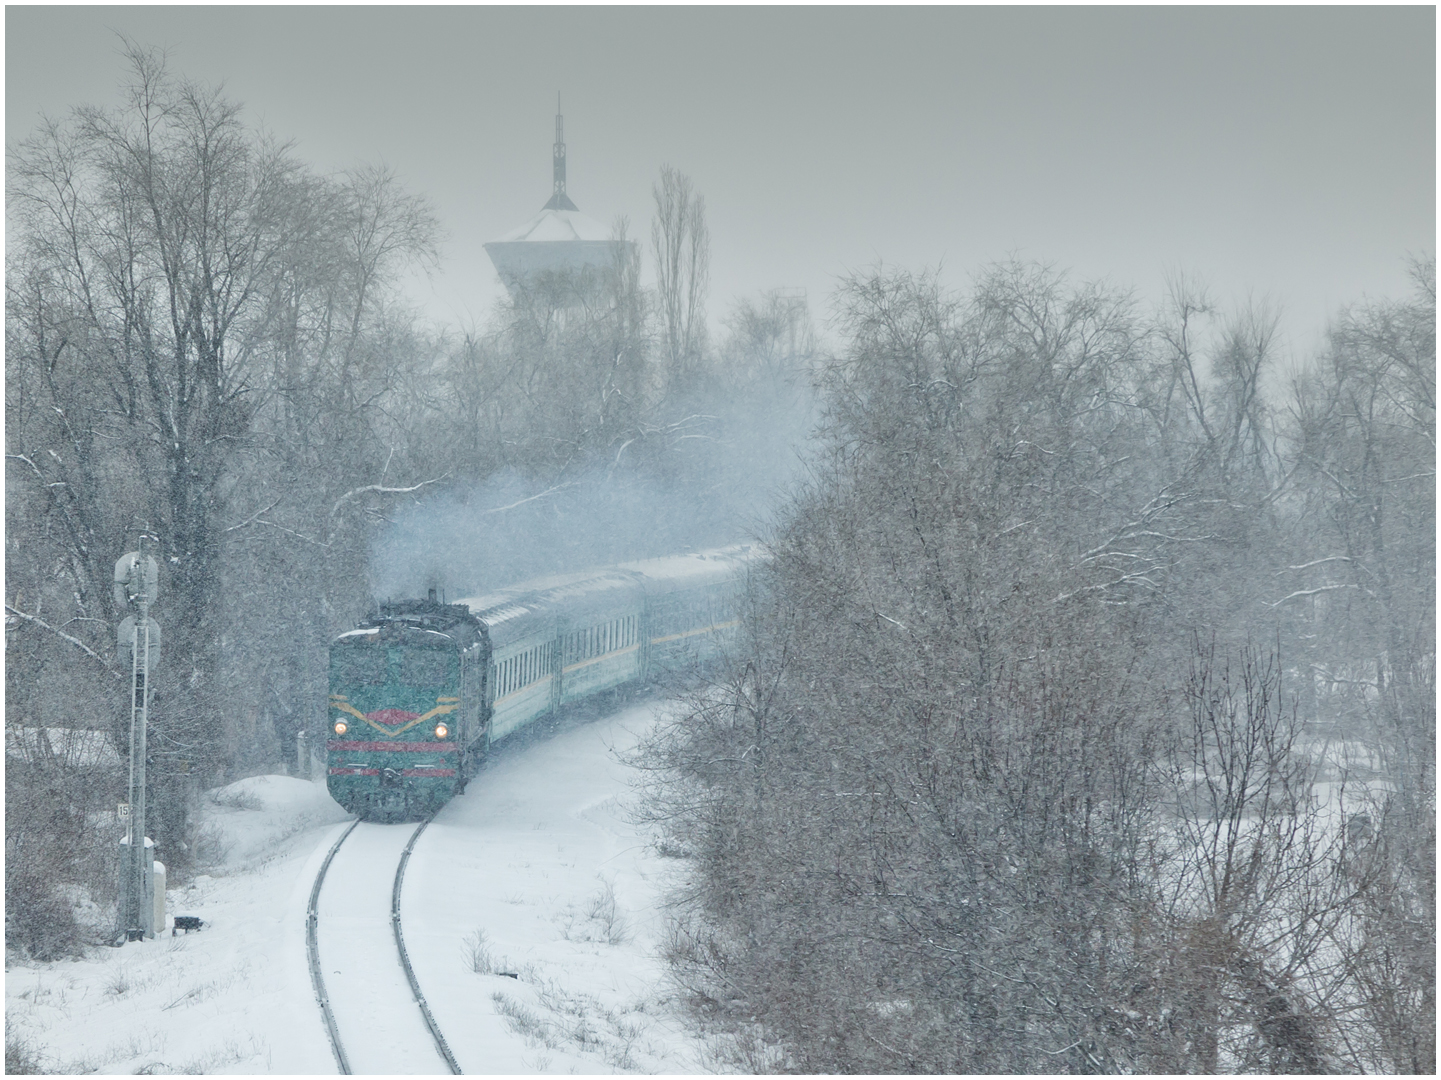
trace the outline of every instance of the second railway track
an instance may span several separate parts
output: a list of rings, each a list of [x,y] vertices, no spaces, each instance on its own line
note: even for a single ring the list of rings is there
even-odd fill
[[[331,847],[313,883],[307,914],[307,949],[311,978],[339,1070],[344,1073],[447,1074],[461,1071],[423,996],[406,953],[400,918],[404,873],[412,850],[429,822],[417,826],[353,823]]]

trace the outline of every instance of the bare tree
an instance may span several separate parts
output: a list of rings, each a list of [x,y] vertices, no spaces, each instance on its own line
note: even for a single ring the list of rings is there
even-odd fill
[[[51,507],[76,521],[68,546],[85,566],[77,580],[77,614],[111,622],[104,564],[145,524],[158,536],[166,575],[167,661],[154,746],[159,787],[178,770],[216,765],[216,736],[223,730],[216,685],[221,568],[220,487],[253,418],[255,362],[274,274],[291,239],[288,225],[297,169],[281,148],[247,138],[235,106],[207,90],[170,78],[157,55],[131,48],[134,76],[129,107],[117,113],[81,109],[69,130],[52,126],[20,148],[15,160],[16,200],[28,291],[9,298],[25,334],[13,359],[35,375],[57,417],[69,410],[86,419],[85,441],[105,440],[111,475],[123,474],[121,484],[104,483],[89,452],[61,459],[43,429],[22,424],[12,459],[23,463],[34,485],[82,483],[68,498],[107,520],[107,536],[52,501]],[[173,833],[175,822],[167,823],[161,799],[161,832]],[[67,371],[66,388],[50,376]]]
[[[1159,961],[1153,1003],[1157,1028],[1169,1035],[1162,1071],[1319,1073],[1332,1070],[1334,1032],[1325,1000],[1329,979],[1315,977],[1326,961],[1327,941],[1354,895],[1355,884],[1337,873],[1345,843],[1313,796],[1318,761],[1305,742],[1300,717],[1283,702],[1279,656],[1245,648],[1234,663],[1211,648],[1198,648],[1184,692],[1189,718],[1163,757],[1175,839],[1159,877],[1169,956]]]
[[[670,383],[679,383],[692,371],[706,348],[706,301],[709,283],[709,235],[705,217],[704,196],[695,192],[690,178],[668,165],[662,167],[660,180],[652,187],[655,209],[651,233],[661,317],[664,324]]]
[[[7,280],[7,523],[26,542],[7,550],[11,606],[25,626],[98,670],[113,653],[109,568],[143,528],[159,538],[167,651],[158,675],[152,747],[157,836],[174,866],[185,863],[186,791],[232,764],[238,747],[263,757],[274,752],[274,733],[254,720],[282,685],[285,712],[314,691],[304,679],[270,676],[285,646],[260,647],[288,597],[324,594],[324,566],[354,587],[355,565],[339,566],[327,510],[341,493],[368,483],[403,489],[416,481],[384,475],[397,429],[424,429],[409,404],[417,382],[400,369],[424,361],[411,327],[387,300],[399,263],[434,252],[434,216],[383,172],[362,170],[340,183],[310,176],[286,149],[245,127],[237,104],[168,72],[160,55],[132,46],[128,105],[113,111],[80,109],[68,124],[51,123],[16,148],[11,160],[12,233]],[[94,686],[69,701],[94,724],[113,707]],[[40,716],[46,696],[12,684],[11,707]],[[312,609],[290,624],[328,633],[330,622]]]
[[[744,298],[737,302],[725,321],[729,334],[723,348],[723,377],[734,385],[759,379],[773,386],[809,377],[816,353],[815,337],[805,291],[775,289],[764,294],[757,300]]]
[[[1366,751],[1355,764],[1359,775],[1384,777],[1384,785],[1352,803],[1365,820],[1366,859],[1372,870],[1354,918],[1337,932],[1352,976],[1348,1037],[1354,1069],[1429,1071],[1435,1062],[1435,305],[1434,260],[1413,265],[1414,295],[1406,301],[1362,304],[1345,311],[1332,328],[1328,347],[1316,368],[1296,381],[1290,403],[1288,458],[1298,492],[1286,563],[1276,569],[1273,604],[1291,622],[1305,668],[1301,682],[1311,720]]]
[[[1163,358],[1168,369],[1164,382],[1166,389],[1164,397],[1167,409],[1174,394],[1179,391],[1187,411],[1209,440],[1215,437],[1208,415],[1209,394],[1200,371],[1200,355],[1203,348],[1203,321],[1216,312],[1203,284],[1179,272],[1168,278],[1166,307],[1158,321],[1157,332],[1163,343]]]

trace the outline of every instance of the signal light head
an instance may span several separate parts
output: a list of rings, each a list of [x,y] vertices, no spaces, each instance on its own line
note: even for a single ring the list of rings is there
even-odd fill
[[[347,723],[343,720],[337,720],[334,724],[334,730],[336,734],[341,735],[345,734],[348,729]]]
[[[443,739],[447,737],[448,733],[448,727],[443,723],[439,723],[435,729],[435,734],[438,739]]]

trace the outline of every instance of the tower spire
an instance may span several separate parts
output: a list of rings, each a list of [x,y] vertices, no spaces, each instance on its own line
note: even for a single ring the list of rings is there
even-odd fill
[[[561,112],[560,95],[558,91],[557,98],[556,133],[553,149],[553,195],[543,209],[550,209],[575,211],[578,209],[566,193],[566,154],[563,131],[563,116]]]

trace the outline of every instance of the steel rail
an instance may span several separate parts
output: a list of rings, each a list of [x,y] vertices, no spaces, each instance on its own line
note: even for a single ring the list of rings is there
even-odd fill
[[[404,875],[412,851],[420,836],[433,819],[433,815],[419,825],[409,840],[400,857],[393,885],[391,911],[391,921],[400,961],[416,1001],[437,1048],[453,1074],[460,1075],[462,1071],[431,1012],[421,990],[409,959],[402,933],[400,906]]]
[[[343,843],[360,823],[358,818],[353,821],[328,852],[317,875],[310,894],[307,912],[306,931],[308,962],[317,1002],[320,1007],[336,1062],[342,1074],[351,1074],[352,1070],[342,1044],[324,983],[319,963],[317,933],[318,927],[318,900],[324,879],[332,861]]]

